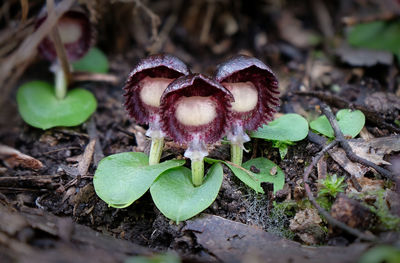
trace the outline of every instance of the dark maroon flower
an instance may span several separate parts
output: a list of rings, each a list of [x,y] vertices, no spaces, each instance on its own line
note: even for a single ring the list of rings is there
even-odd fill
[[[230,92],[225,89],[222,85],[203,75],[199,74],[192,74],[177,79],[167,87],[161,98],[161,119],[163,130],[174,140],[183,144],[188,144],[196,142],[207,143],[213,143],[219,140],[224,134],[230,123],[230,112],[231,102],[233,98]]]
[[[232,103],[232,123],[230,131],[228,133],[228,138],[233,144],[243,148],[243,143],[250,140],[245,130],[252,131],[271,120],[279,103],[278,81],[271,69],[258,59],[241,55],[231,59],[226,62],[219,65],[214,79],[219,82],[233,94],[235,102]],[[241,157],[239,157],[241,164]]]
[[[177,79],[168,86],[161,98],[161,108],[160,112],[161,118],[162,128],[173,140],[189,146],[185,153],[185,157],[191,158],[192,164],[192,181],[195,186],[201,185],[204,172],[204,167],[203,158],[208,155],[206,144],[215,142],[222,138],[230,124],[230,109],[233,98],[232,94],[217,82],[201,74],[191,74]]]
[[[68,59],[71,61],[75,61],[83,57],[91,47],[93,40],[93,36],[92,27],[87,15],[84,11],[72,10],[65,13],[58,21],[57,25],[61,40],[64,45]],[[43,40],[38,47],[41,54],[50,61],[54,61],[57,57],[56,50],[51,39],[48,35]],[[37,29],[47,18],[47,14],[45,13],[40,15],[35,25]]]
[[[153,151],[150,152],[150,164],[158,163],[161,153],[164,135],[164,133],[160,126],[160,117],[159,112],[160,102],[160,98],[167,86],[178,77],[189,74],[190,72],[186,64],[176,57],[171,55],[153,55],[141,60],[131,72],[125,84],[125,106],[131,117],[141,124],[149,124],[149,129],[146,134],[153,139],[161,140],[157,145],[160,149],[154,151],[157,156],[153,158]]]
[[[246,130],[254,130],[271,120],[274,113],[276,112],[276,108],[279,104],[279,100],[278,81],[271,69],[258,59],[241,55],[219,65],[215,77],[215,79],[234,94],[235,101],[232,105],[233,116],[236,121],[241,122]]]
[[[131,72],[124,87],[126,100],[125,105],[131,117],[141,124],[148,124],[158,115],[160,103],[160,97],[169,84],[177,78],[181,76],[189,74],[189,70],[186,64],[176,57],[168,54],[166,55],[156,55],[150,56],[140,61],[137,65]]]

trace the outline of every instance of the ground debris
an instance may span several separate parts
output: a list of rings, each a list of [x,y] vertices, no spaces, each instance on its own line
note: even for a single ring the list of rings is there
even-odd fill
[[[365,66],[369,67],[378,64],[389,65],[393,63],[393,56],[390,52],[359,48],[353,48],[346,44],[342,44],[342,46],[337,49],[336,53],[340,58],[343,62],[347,63],[352,66]]]
[[[325,237],[325,233],[321,226],[322,221],[316,209],[307,208],[298,212],[297,212],[294,218],[290,220],[290,229],[296,233],[300,238],[304,242],[308,245],[321,243]]]
[[[332,217],[340,221],[353,228],[365,230],[370,228],[375,221],[374,215],[371,211],[356,200],[349,198],[345,195],[339,194],[331,209],[331,213]],[[335,232],[336,235],[341,231],[333,231],[331,228],[331,233]]]
[[[400,135],[393,135],[384,137],[369,139],[371,140],[357,139],[352,139],[348,141],[349,144],[355,154],[377,165],[390,165],[390,162],[385,161],[384,158],[385,155],[394,152],[400,151]],[[358,178],[362,177],[365,173],[372,170],[372,168],[369,168],[359,163],[354,162],[350,161],[343,149],[337,147],[333,149],[328,152],[333,159],[344,169],[350,174]]]
[[[92,159],[95,149],[96,139],[92,139],[88,144],[86,147],[81,160],[79,160],[78,169],[79,173],[81,176],[85,176],[88,170],[91,163]]]
[[[37,170],[38,170],[44,167],[43,166],[42,162],[28,155],[24,154],[17,150],[8,146],[0,144],[0,159],[2,159],[6,166],[12,168],[20,166],[26,168]]]
[[[152,250],[136,245],[127,241],[116,239],[94,231],[87,227],[75,223],[69,219],[65,219],[51,215],[41,210],[25,208],[23,212],[14,211],[0,204],[0,249],[1,257],[9,258],[11,262],[59,262],[61,257],[64,262],[121,262],[130,256],[139,254],[144,255],[150,255],[154,253]],[[40,249],[46,244],[46,249]]]
[[[291,262],[295,263],[304,262],[322,262],[326,263],[341,262],[356,262],[359,257],[368,246],[367,244],[356,243],[346,247],[311,247],[301,246],[299,243],[281,238],[257,228],[211,215],[204,215],[201,217],[188,221],[184,230],[193,232],[196,237],[199,244],[216,257],[219,262]]]

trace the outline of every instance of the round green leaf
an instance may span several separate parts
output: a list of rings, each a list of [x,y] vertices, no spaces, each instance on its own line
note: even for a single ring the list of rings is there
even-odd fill
[[[299,141],[303,139],[307,136],[308,132],[308,123],[303,117],[298,114],[286,114],[269,123],[268,125],[264,125],[256,131],[253,132],[249,135],[254,138],[260,138],[269,140],[288,141]]]
[[[310,128],[330,138],[334,138],[334,133],[333,129],[330,124],[329,121],[325,115],[323,115],[310,122]]]
[[[77,61],[73,63],[72,64],[73,67],[75,71],[87,72],[96,73],[107,73],[109,69],[109,67],[108,60],[106,56],[102,51],[95,47],[92,47],[84,57]]]
[[[191,171],[185,167],[181,167],[169,170],[161,175],[154,183],[151,187],[150,190],[153,200],[158,209],[168,218],[177,222],[186,220],[200,213],[213,203],[217,196],[223,180],[223,171],[221,165],[217,163],[210,168],[202,185],[197,187],[194,187],[191,180]]]
[[[342,132],[345,136],[349,136],[353,137],[357,136],[362,129],[365,123],[365,116],[360,110],[352,111],[349,109],[343,109],[338,111],[336,115],[338,122],[339,127]],[[325,115],[319,117],[315,120],[310,123],[310,128],[330,138],[334,138],[334,132],[328,120]]]
[[[143,153],[135,152],[127,152],[112,155],[105,158],[100,161],[94,176],[93,182],[97,195],[104,201],[111,206],[117,208],[123,208],[129,206],[146,192],[154,181],[160,174],[169,169],[183,165],[186,161],[182,160],[171,160],[159,164],[148,166],[148,156]]]
[[[86,90],[77,88],[69,91],[64,99],[60,100],[55,97],[54,88],[48,83],[40,81],[34,81],[23,84],[19,89],[17,93],[17,101],[20,114],[25,122],[37,128],[47,129],[58,126],[76,126],[86,121],[95,110],[97,106],[97,102],[92,93]]]
[[[345,136],[350,136],[353,138],[358,135],[364,126],[365,122],[365,115],[359,110],[352,111],[348,109],[343,109],[339,111],[338,111],[336,115],[340,129]]]

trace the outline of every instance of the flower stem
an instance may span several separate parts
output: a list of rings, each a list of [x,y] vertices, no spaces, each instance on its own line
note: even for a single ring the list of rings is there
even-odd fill
[[[239,166],[243,165],[242,164],[243,152],[243,146],[239,144],[232,143],[231,146],[231,162]]]
[[[149,165],[158,164],[160,160],[162,153],[164,142],[164,137],[159,137],[161,138],[152,138],[151,149],[150,148],[149,161]]]
[[[67,81],[66,76],[63,69],[61,67],[57,66],[55,73],[55,94],[57,99],[61,100],[65,98],[67,91]]]
[[[192,173],[192,182],[195,187],[202,185],[204,174],[204,161],[203,159],[201,160],[192,161],[191,167]]]
[[[231,162],[237,165],[241,166],[242,164],[243,153],[244,147],[244,143],[250,141],[250,138],[245,131],[243,127],[243,123],[239,122],[232,124],[231,130],[228,133],[227,138],[231,143]]]
[[[65,98],[67,92],[67,88],[70,83],[71,78],[71,74],[70,65],[65,49],[64,45],[62,42],[57,26],[54,26],[50,33],[50,37],[54,45],[56,51],[57,57],[57,64],[55,64],[56,69],[55,70],[55,94],[57,99],[61,100]],[[54,6],[54,1],[48,0],[47,1],[48,14],[52,13]]]

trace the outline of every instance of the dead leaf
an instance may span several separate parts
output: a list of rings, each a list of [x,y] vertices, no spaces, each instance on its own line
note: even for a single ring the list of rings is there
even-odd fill
[[[366,177],[362,177],[360,178],[355,178],[362,189],[362,192],[374,192],[383,189],[384,185],[384,180],[370,179]],[[349,184],[347,189],[346,192],[347,193],[359,194],[360,192],[356,189],[354,188],[352,184]]]
[[[307,244],[317,244],[321,242],[325,236],[325,232],[323,230],[320,225],[322,221],[316,209],[307,208],[298,212],[297,212],[294,218],[290,220],[290,230],[294,231],[300,238],[304,242]]]
[[[394,135],[390,136],[370,139],[371,140],[355,139],[348,140],[348,141],[352,149],[357,155],[378,165],[389,165],[391,164],[382,158],[387,154],[394,152],[400,151],[400,135]],[[368,171],[373,170],[370,168],[368,168],[358,163],[355,163],[349,160],[344,150],[340,148],[334,148],[328,152],[333,159],[344,169],[349,173],[357,178],[361,177]]]
[[[331,213],[332,217],[342,222],[351,227],[365,230],[370,227],[374,220],[374,214],[367,208],[362,205],[356,200],[348,198],[345,194],[339,194],[336,200],[331,208]],[[340,231],[334,231],[337,233]]]
[[[289,262],[296,263],[305,262],[316,263],[322,262],[326,263],[341,262],[351,263],[355,261],[363,252],[367,248],[366,244],[357,243],[353,244],[348,247],[332,247],[328,246],[322,247],[306,247],[296,242],[279,237],[260,229],[212,215],[205,215],[186,222],[185,231],[191,231],[196,237],[198,244],[215,256],[218,262],[255,262]]]
[[[79,162],[78,169],[80,175],[82,176],[86,175],[86,174],[91,163],[95,148],[96,140],[97,139],[92,139],[88,144],[85,149],[84,154],[83,152],[82,158]]]
[[[365,100],[365,104],[369,107],[370,107],[376,111],[381,113],[385,113],[393,111],[400,109],[400,98],[395,95],[395,94],[388,92],[374,92],[366,97]]]
[[[342,61],[352,66],[373,66],[377,64],[390,65],[393,63],[393,56],[390,52],[359,48],[354,48],[345,43],[335,51],[338,56],[339,56]]]
[[[0,145],[0,159],[2,159],[3,160],[5,165],[11,168],[17,167],[20,166],[26,168],[37,170],[41,169],[43,166],[42,162],[32,157],[22,153],[19,151],[15,149],[5,145]]]

